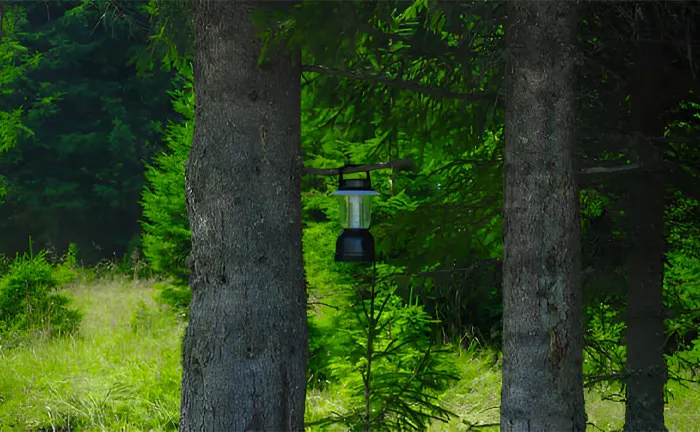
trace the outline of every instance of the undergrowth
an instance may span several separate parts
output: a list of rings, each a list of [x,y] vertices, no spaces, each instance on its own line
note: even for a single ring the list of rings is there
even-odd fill
[[[70,337],[42,340],[12,349],[0,349],[0,363],[4,365],[0,370],[0,431],[77,430],[100,431],[175,430],[179,416],[180,364],[180,342],[183,326],[171,312],[154,304],[149,283],[109,281],[96,284],[80,285],[70,288],[76,304],[86,312],[79,332]]]
[[[85,312],[78,333],[64,338],[39,338],[12,348],[0,348],[0,431],[48,431],[52,430],[97,431],[168,431],[176,429],[179,416],[180,380],[180,340],[185,326],[179,317],[153,300],[157,292],[149,283],[113,278],[109,280],[74,285],[68,290],[77,308]],[[499,356],[474,345],[455,359],[460,378],[441,398],[440,403],[446,409],[457,414],[447,423],[434,421],[430,431],[489,430],[496,431],[498,427],[483,427],[498,422],[500,387]],[[674,397],[669,403],[665,414],[670,431],[698,431],[700,407],[700,389],[696,383],[686,388],[670,383]],[[338,383],[329,383],[324,387],[309,390],[307,397],[307,421],[312,422],[344,410],[348,388]],[[615,431],[621,428],[624,421],[624,404],[601,399],[600,393],[592,392],[586,396],[591,430]],[[347,429],[337,425],[337,431]],[[322,430],[335,430],[328,426]]]

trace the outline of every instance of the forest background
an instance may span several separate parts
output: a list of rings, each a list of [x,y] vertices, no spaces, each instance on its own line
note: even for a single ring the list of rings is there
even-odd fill
[[[167,2],[85,1],[3,2],[0,34],[0,360],[11,366],[0,372],[0,428],[46,430],[46,428],[171,429],[177,427],[179,402],[179,338],[187,319],[189,230],[184,194],[184,164],[193,138],[194,97],[187,9]],[[503,63],[506,54],[499,3],[307,2],[295,21],[293,42],[303,45],[302,139],[306,167],[335,168],[346,163],[372,163],[412,157],[418,170],[373,172],[373,185],[382,195],[374,203],[373,236],[378,240],[378,300],[386,312],[378,320],[367,320],[363,268],[332,261],[339,228],[337,206],[330,194],[337,187],[337,179],[306,176],[303,183],[304,261],[309,295],[310,353],[308,422],[354,426],[363,422],[367,395],[361,371],[374,364],[373,422],[387,426],[400,406],[403,425],[426,426],[444,417],[454,429],[495,422],[501,325]],[[645,162],[631,143],[639,135],[650,136],[663,153],[664,235],[667,245],[662,276],[671,413],[667,425],[690,431],[700,404],[681,384],[690,382],[700,359],[700,321],[697,154],[694,138],[698,124],[694,49],[697,37],[688,4],[590,5],[580,26],[581,61],[578,69],[583,274],[586,311],[585,373],[594,403],[588,405],[592,423],[604,429],[620,428],[622,420],[614,407],[597,419],[591,409],[600,400],[620,400],[625,384],[625,322],[627,273],[630,257],[659,261],[654,251],[630,247],[629,214],[646,185],[629,174]],[[663,47],[656,59],[661,66],[651,98],[662,122],[636,121],[638,56],[647,39]],[[639,26],[638,14],[654,17],[653,33]],[[120,372],[111,378],[96,378],[105,368]]]

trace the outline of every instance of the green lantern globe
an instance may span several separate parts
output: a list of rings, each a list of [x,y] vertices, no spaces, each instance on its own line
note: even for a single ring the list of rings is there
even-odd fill
[[[348,262],[373,262],[375,258],[374,238],[369,231],[371,220],[371,198],[380,194],[371,188],[370,174],[366,171],[366,177],[358,179],[345,179],[341,171],[339,178],[339,188],[334,194],[339,198],[340,212],[340,222],[344,230],[337,240],[336,245],[335,261]]]

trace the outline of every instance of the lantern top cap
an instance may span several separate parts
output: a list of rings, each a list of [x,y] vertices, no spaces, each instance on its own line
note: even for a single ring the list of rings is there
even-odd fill
[[[379,193],[373,190],[371,184],[371,180],[369,172],[366,172],[366,178],[345,179],[341,171],[339,178],[339,185],[338,189],[333,195],[379,195]]]

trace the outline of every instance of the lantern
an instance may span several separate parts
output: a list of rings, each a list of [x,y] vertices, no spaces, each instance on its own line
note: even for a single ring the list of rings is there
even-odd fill
[[[369,230],[371,219],[371,198],[379,194],[371,188],[371,181],[369,172],[366,173],[366,178],[354,179],[344,179],[342,172],[339,176],[339,189],[333,194],[339,197],[340,211],[340,221],[344,230],[337,240],[336,247],[335,261],[354,262],[372,262],[375,258],[374,240]]]

